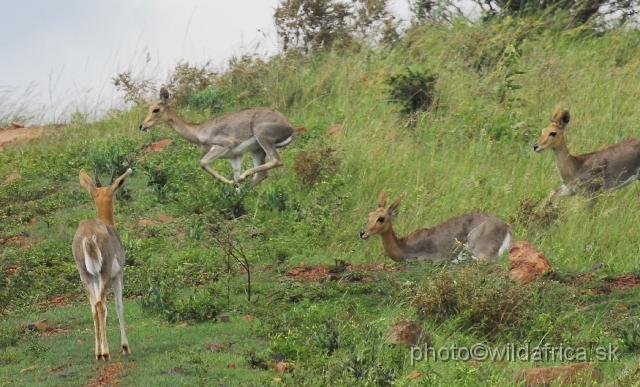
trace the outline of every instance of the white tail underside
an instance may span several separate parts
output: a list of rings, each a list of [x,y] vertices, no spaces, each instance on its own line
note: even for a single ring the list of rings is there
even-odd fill
[[[507,232],[507,234],[502,244],[499,249],[498,254],[498,256],[501,256],[506,249],[508,249],[510,245],[511,233],[509,232]]]
[[[103,261],[103,257],[99,249],[96,245],[97,256],[97,260],[93,259],[89,254],[86,247],[88,241],[86,236],[82,241],[83,250],[84,254],[86,268],[89,273],[90,274],[95,276],[100,274],[101,269]],[[92,237],[93,243],[97,243],[97,238],[94,234]]]

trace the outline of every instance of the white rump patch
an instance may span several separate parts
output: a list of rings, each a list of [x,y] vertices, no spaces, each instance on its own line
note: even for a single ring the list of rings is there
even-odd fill
[[[510,231],[509,233],[508,231],[507,234],[502,244],[499,249],[498,253],[498,257],[500,257],[506,249],[508,249],[510,245],[511,235]]]
[[[92,237],[93,241],[96,245],[97,257],[91,257],[88,252],[86,246],[88,242],[87,237],[83,238],[82,243],[85,261],[85,265],[87,270],[90,274],[95,276],[100,274],[103,258],[99,249],[97,245],[97,238],[94,234]]]
[[[121,269],[121,268],[117,260],[117,257],[114,256],[113,258],[112,265],[112,269],[111,276],[114,277]]]
[[[285,140],[279,143],[276,143],[276,147],[282,147],[287,145],[292,141],[293,137],[293,135],[291,136]]]

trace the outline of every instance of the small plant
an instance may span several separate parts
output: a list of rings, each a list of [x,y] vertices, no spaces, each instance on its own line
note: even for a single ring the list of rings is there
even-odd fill
[[[178,298],[175,294],[168,290],[163,289],[165,285],[152,283],[149,287],[148,295],[142,299],[141,304],[142,308],[156,313],[160,315],[165,319],[170,322],[190,321],[201,322],[212,320],[220,313],[221,307],[218,301],[218,294],[211,288],[206,288],[201,290],[197,290],[187,298]]]
[[[270,208],[276,208],[279,212],[283,212],[287,209],[287,205],[288,195],[285,190],[278,186],[274,188],[268,190],[265,194],[265,198],[266,206]]]
[[[427,110],[436,100],[435,86],[437,79],[437,75],[431,74],[427,71],[420,72],[409,69],[404,73],[388,78],[387,83],[390,87],[389,94],[390,95],[389,102],[400,104],[402,114],[410,114]]]
[[[134,141],[129,139],[121,139],[117,140],[110,140],[98,145],[98,148],[93,150],[89,155],[89,159],[91,163],[102,171],[109,171],[113,170],[116,176],[122,175],[130,168],[134,169],[137,165],[137,156],[136,145]]]
[[[130,71],[126,72],[120,73],[116,77],[112,78],[112,84],[116,87],[118,91],[123,91],[125,94],[125,102],[131,102],[139,104],[144,102],[144,96],[153,90],[153,81],[150,79],[135,78],[132,76]]]
[[[534,236],[547,231],[553,226],[558,219],[561,213],[560,208],[558,207],[548,200],[541,202],[532,198],[528,198],[522,200],[515,216],[511,215],[509,221],[512,223],[520,225],[527,230],[528,234]]]
[[[299,183],[309,186],[313,186],[323,178],[336,172],[340,161],[334,156],[334,149],[330,147],[325,147],[313,153],[307,153],[306,151],[302,151],[294,158],[294,167]]]
[[[149,176],[149,180],[147,184],[151,189],[154,195],[155,200],[161,203],[165,202],[168,197],[173,197],[175,191],[169,182],[173,173],[173,167],[170,165],[165,165],[164,163],[160,165],[146,164],[142,166],[143,171]]]
[[[192,94],[196,92],[201,92],[213,85],[216,74],[210,67],[210,62],[206,62],[201,65],[191,65],[187,62],[183,63],[178,63],[170,76],[170,80],[167,86],[174,102],[179,105],[187,105]],[[194,97],[196,100],[200,97]]]

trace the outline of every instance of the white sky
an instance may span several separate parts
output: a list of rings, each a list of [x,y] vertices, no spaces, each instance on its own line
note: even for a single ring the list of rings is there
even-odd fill
[[[180,60],[200,65],[208,60],[217,67],[222,67],[234,53],[257,52],[266,55],[277,51],[277,43],[273,15],[279,0],[93,0],[3,0],[0,28],[0,120],[10,107],[23,106],[27,101],[29,110],[46,113],[45,121],[63,121],[76,109],[83,113],[95,114],[122,103],[122,99],[110,80],[122,71],[132,70],[135,74],[145,71],[162,81]],[[408,15],[407,0],[392,0],[392,10],[403,18]],[[9,106],[7,100],[18,101]],[[151,60],[146,62],[147,54]]]

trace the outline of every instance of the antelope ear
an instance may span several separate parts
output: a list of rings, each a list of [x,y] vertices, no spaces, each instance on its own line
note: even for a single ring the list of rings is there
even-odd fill
[[[168,105],[169,93],[166,85],[162,84],[159,93],[161,101],[164,107],[167,107]]]
[[[90,193],[92,193],[95,188],[96,188],[94,184],[94,183],[85,170],[86,169],[82,169],[79,174],[80,185]]]
[[[377,204],[378,208],[382,208],[386,206],[387,200],[387,194],[386,190],[382,189],[379,195]]]
[[[554,111],[552,115],[551,122],[556,124],[560,130],[563,130],[570,120],[570,114],[568,110],[564,110],[560,107],[559,106],[554,109]]]
[[[395,210],[400,204],[406,195],[406,193],[404,193],[404,194],[394,201],[392,205],[389,207],[387,211],[389,215],[393,215],[393,213]]]
[[[123,185],[125,180],[128,176],[132,174],[132,170],[130,167],[126,172],[116,179],[110,186],[112,193],[114,193]]]

